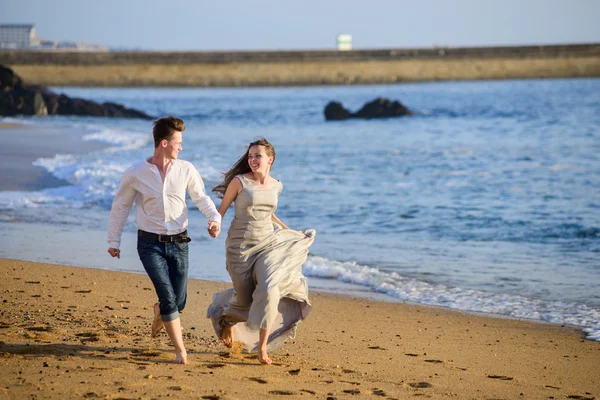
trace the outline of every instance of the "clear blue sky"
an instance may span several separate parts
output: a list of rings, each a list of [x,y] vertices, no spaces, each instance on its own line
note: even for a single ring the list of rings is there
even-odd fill
[[[600,0],[344,0],[58,0],[0,0],[0,23],[32,23],[36,25],[37,36],[45,39],[82,41],[119,48],[157,50],[239,50],[276,49],[329,49],[334,47],[337,33],[352,33],[354,48],[384,48],[429,47],[433,45],[470,46],[600,42]]]

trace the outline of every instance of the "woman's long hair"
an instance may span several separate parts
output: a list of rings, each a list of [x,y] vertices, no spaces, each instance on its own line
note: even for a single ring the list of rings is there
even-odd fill
[[[249,144],[247,150],[227,172],[223,174],[224,178],[222,182],[216,186],[212,188],[212,192],[216,193],[218,198],[223,198],[224,195],[227,188],[235,176],[251,172],[251,169],[248,163],[248,159],[250,148],[257,145],[264,146],[267,155],[273,157],[273,163],[275,160],[276,154],[273,146],[263,137],[258,137],[257,139]]]

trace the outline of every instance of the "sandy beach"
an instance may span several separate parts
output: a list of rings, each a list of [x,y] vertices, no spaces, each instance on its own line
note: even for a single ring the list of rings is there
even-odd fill
[[[170,364],[174,354],[164,331],[157,339],[150,339],[151,309],[155,296],[150,280],[143,274],[128,273],[0,259],[2,309],[0,320],[0,352],[1,356],[0,398],[160,398],[248,399],[271,398],[376,398],[397,399],[419,396],[430,398],[492,398],[515,399],[520,398],[593,399],[600,395],[600,343],[586,340],[580,331],[571,327],[474,315],[440,309],[373,300],[312,291],[313,312],[301,326],[297,338],[272,354],[274,366],[260,366],[254,354],[232,353],[218,342],[205,315],[212,293],[230,287],[228,283],[190,280],[188,305],[182,317],[190,364],[183,366]]]
[[[81,139],[84,133],[75,131],[71,128],[62,130],[58,129],[41,128],[33,125],[29,125],[0,122],[0,137],[8,144],[0,147],[0,158],[2,162],[3,172],[0,176],[0,190],[32,191],[65,185],[69,183],[55,177],[43,169],[32,164],[41,157],[53,157],[58,154],[82,154],[108,147],[100,142],[88,141]]]

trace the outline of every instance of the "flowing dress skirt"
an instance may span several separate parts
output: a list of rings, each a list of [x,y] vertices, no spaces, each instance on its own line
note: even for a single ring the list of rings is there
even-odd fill
[[[221,338],[222,326],[233,325],[234,340],[242,343],[244,350],[256,353],[259,339],[259,329],[269,329],[270,333],[266,350],[271,351],[280,346],[284,341],[295,337],[297,328],[301,321],[307,317],[311,309],[308,297],[308,283],[302,272],[302,265],[307,257],[308,249],[314,240],[316,233],[313,229],[302,232],[286,229],[278,229],[257,244],[240,252],[232,252],[228,243],[228,269],[238,293],[232,288],[215,294],[206,316],[211,319],[216,335]]]

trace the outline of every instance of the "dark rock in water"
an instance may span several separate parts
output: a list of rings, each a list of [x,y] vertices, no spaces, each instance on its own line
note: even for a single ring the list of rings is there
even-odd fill
[[[344,108],[342,104],[338,102],[331,102],[326,105],[324,112],[326,120],[343,120],[347,119],[351,117],[351,112]]]
[[[11,69],[4,66],[0,64],[0,92],[9,91],[22,86],[22,81],[20,77],[14,73]]]
[[[20,77],[10,69],[0,64],[0,116],[31,115],[65,115],[132,118],[151,119],[149,115],[137,110],[128,108],[119,104],[107,102],[100,104],[88,100],[77,98],[71,98],[63,94],[57,94],[44,87],[33,85],[25,85]]]
[[[5,116],[28,115],[47,115],[48,111],[42,95],[39,91],[23,88],[15,88],[17,89],[10,90],[0,93],[0,115]]]
[[[359,111],[354,114],[354,118],[363,118],[367,119],[376,118],[383,118],[412,115],[409,109],[397,101],[393,101],[383,98],[378,98],[373,101],[364,105]]]
[[[384,98],[378,98],[366,104],[356,113],[352,113],[343,107],[342,103],[336,102],[330,102],[325,108],[324,112],[326,120],[343,120],[351,118],[371,119],[376,118],[388,118],[393,117],[413,115],[413,113],[406,107],[398,101],[394,101]]]
[[[126,106],[116,103],[106,102],[101,105],[107,110],[114,116],[119,116],[126,115],[130,118],[151,119],[148,115],[140,111],[133,109],[127,108]]]

